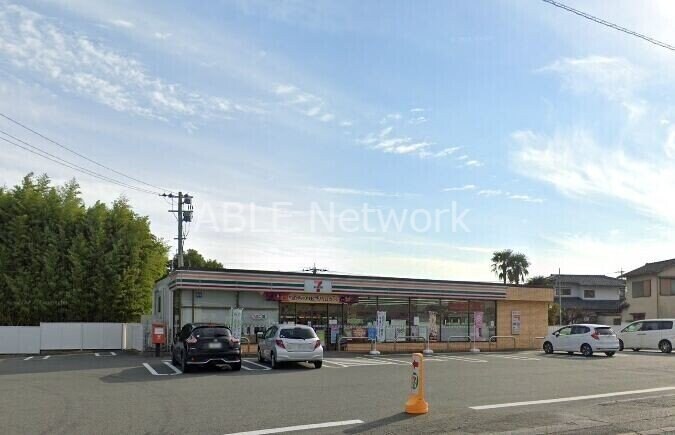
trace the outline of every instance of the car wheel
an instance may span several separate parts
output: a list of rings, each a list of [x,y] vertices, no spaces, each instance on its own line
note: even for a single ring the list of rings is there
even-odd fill
[[[623,351],[624,349],[624,344],[622,340],[620,338],[619,343],[619,351]]]
[[[613,351],[608,351],[610,352],[605,352],[606,356],[610,357],[614,356],[615,352]]]
[[[240,371],[241,369],[241,362],[238,363],[232,364],[231,363],[230,367],[232,371]]]
[[[190,369],[189,365],[187,363],[186,358],[187,358],[182,352],[181,357],[181,362],[180,367],[181,365],[181,371],[184,373],[188,373]]]
[[[635,352],[639,352],[640,350],[640,348],[633,348],[631,349]]]
[[[314,361],[314,365],[316,369],[320,369],[322,366],[322,361]]]
[[[659,349],[664,353],[671,353],[672,351],[672,344],[667,340],[662,340],[659,344]]]
[[[591,346],[589,344],[585,343],[581,346],[580,350],[582,354],[586,357],[591,357],[593,354],[593,350]]]
[[[543,349],[546,354],[552,354],[554,350],[552,344],[548,341],[543,344]]]
[[[260,348],[259,346],[258,349],[258,362],[263,362],[264,360],[261,349]]]
[[[273,353],[272,351],[270,360],[271,362],[271,368],[274,369],[278,369],[279,367],[279,365],[276,359],[276,356],[274,352]]]

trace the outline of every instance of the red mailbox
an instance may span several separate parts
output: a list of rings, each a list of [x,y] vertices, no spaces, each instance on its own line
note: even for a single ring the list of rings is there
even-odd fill
[[[166,342],[166,328],[164,323],[152,322],[152,343],[156,345],[165,344]]]

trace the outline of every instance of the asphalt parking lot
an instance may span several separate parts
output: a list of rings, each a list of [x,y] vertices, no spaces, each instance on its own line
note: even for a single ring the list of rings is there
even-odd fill
[[[305,433],[641,433],[675,432],[675,354],[621,352],[612,358],[601,355],[590,358],[534,352],[438,354],[426,359],[428,414],[414,417],[402,413],[409,388],[410,355],[384,355],[376,358],[359,355],[326,354],[324,366],[318,370],[306,364],[293,364],[276,371],[252,358],[245,358],[240,373],[218,368],[183,374],[166,358],[118,352],[0,358],[0,430],[3,434],[148,433],[191,433],[208,434],[257,433],[296,426]]]

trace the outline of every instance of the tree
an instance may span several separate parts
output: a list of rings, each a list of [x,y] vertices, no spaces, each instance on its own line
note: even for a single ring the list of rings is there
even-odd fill
[[[151,308],[153,284],[163,275],[168,246],[150,232],[150,224],[147,218],[137,215],[123,197],[109,206],[99,202],[89,207],[85,206],[80,196],[79,187],[75,180],[55,188],[46,175],[38,177],[28,174],[19,185],[11,189],[0,188],[0,302],[0,324],[19,325],[37,324],[41,321],[136,321]]]
[[[549,305],[548,312],[548,324],[551,325],[560,325],[560,307],[558,303],[553,303]]]
[[[511,255],[508,261],[508,266],[507,273],[509,282],[517,285],[524,281],[529,272],[528,268],[530,265],[529,261],[525,255],[521,253],[518,253]]]
[[[506,285],[508,276],[507,275],[509,264],[509,260],[513,252],[509,249],[505,249],[507,250],[497,251],[493,253],[491,269],[493,273],[497,274],[499,279],[504,281],[502,282]]]
[[[552,287],[554,286],[554,282],[549,277],[545,277],[540,275],[536,276],[534,276],[528,279],[527,284],[528,285],[535,286],[548,287]]]
[[[188,249],[183,255],[183,261],[184,267],[192,269],[200,269],[215,270],[224,269],[223,264],[218,261],[214,259],[205,259],[197,250],[193,249]],[[177,267],[177,257],[174,257],[174,266]]]

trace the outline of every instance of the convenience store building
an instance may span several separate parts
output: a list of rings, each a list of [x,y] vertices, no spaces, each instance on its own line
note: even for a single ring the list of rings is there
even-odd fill
[[[477,347],[485,350],[512,347],[523,349],[541,346],[539,337],[546,335],[548,322],[548,305],[553,302],[553,289],[545,287],[513,286],[494,283],[367,276],[225,269],[216,271],[179,269],[157,282],[153,291],[153,319],[167,324],[170,338],[184,324],[192,322],[219,322],[240,330],[242,335],[255,343],[255,333],[277,323],[293,323],[311,325],[328,349],[336,349],[341,336],[348,350],[364,350],[368,346],[366,337],[378,339],[378,350],[405,350],[401,342],[430,340],[432,349],[464,350],[467,342],[475,342]],[[404,338],[415,336],[423,339]]]

